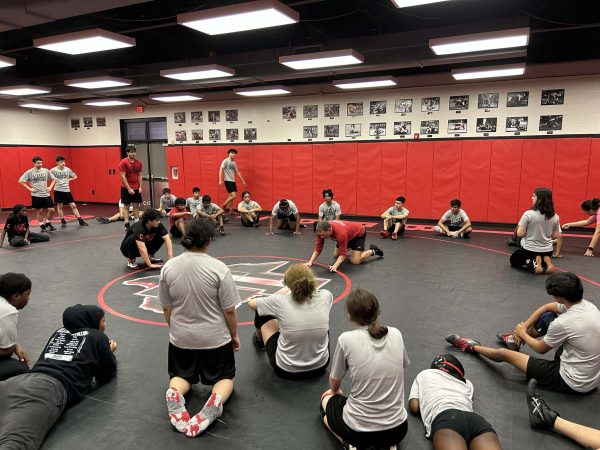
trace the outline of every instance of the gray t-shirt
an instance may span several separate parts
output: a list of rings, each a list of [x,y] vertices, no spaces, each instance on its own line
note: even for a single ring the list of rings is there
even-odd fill
[[[176,196],[172,194],[165,194],[160,197],[160,206],[164,209],[171,209],[175,207],[174,203],[176,199]]]
[[[25,183],[29,182],[30,187],[34,188],[37,190],[31,193],[31,196],[36,197],[49,197],[50,193],[48,189],[48,181],[54,179],[54,176],[48,169],[44,168],[37,170],[35,168],[31,168],[24,173],[20,178],[19,181]]]
[[[202,203],[201,197],[197,199],[193,197],[189,197],[186,201],[186,206],[190,211],[195,218],[197,215],[196,209],[203,204]]]
[[[8,302],[5,298],[0,296],[0,349],[7,349],[15,345],[17,341],[18,310]]]
[[[168,261],[161,270],[158,295],[161,306],[172,306],[170,329],[170,342],[177,347],[185,349],[212,349],[220,347],[231,341],[231,336],[225,320],[223,311],[233,308],[241,303],[238,291],[229,268],[222,262],[205,253],[192,252],[188,251]]]
[[[469,219],[468,215],[460,208],[457,214],[453,214],[452,209],[448,209],[444,214],[442,218],[442,222],[450,221],[450,226],[455,226],[462,227],[466,221],[470,220]]]
[[[72,177],[73,178],[77,176],[71,169],[66,166],[62,169],[57,166],[49,170],[52,174],[57,180],[53,190],[60,192],[70,192],[70,188],[69,183]]]
[[[521,242],[521,246],[525,249],[534,252],[551,252],[553,248],[551,234],[556,231],[560,232],[559,216],[556,213],[552,218],[548,219],[538,211],[530,210],[526,210],[518,224],[526,229],[526,233]]]
[[[332,363],[330,377],[340,381],[349,370],[351,382],[350,394],[343,410],[343,421],[355,431],[369,432],[386,430],[400,425],[408,418],[404,403],[404,370],[410,363],[404,344],[402,334],[397,328],[389,327],[387,335],[378,340],[371,338],[365,326],[352,331],[345,332],[340,335]]]
[[[236,182],[235,181],[235,172],[237,168],[235,161],[233,161],[229,158],[227,158],[222,161],[221,168],[223,169],[224,177],[224,181]]]
[[[403,206],[401,210],[399,210],[394,206],[393,206],[388,209],[385,213],[390,215],[393,217],[395,217],[406,214],[406,217],[402,219],[401,220],[402,223],[406,223],[409,212],[409,210]],[[400,219],[396,219],[394,220],[398,220]]]
[[[198,206],[197,210],[197,213],[201,212],[207,215],[211,215],[217,213],[220,209],[220,207],[214,203],[209,203],[211,204],[205,207],[202,203]]]
[[[341,215],[341,208],[338,202],[332,200],[330,205],[327,204],[327,202],[323,202],[319,207],[318,216],[320,220],[326,220],[328,221],[332,220],[336,220],[336,215]]]
[[[255,208],[260,208],[260,205],[256,202],[252,200],[248,201],[250,202],[241,201],[238,205],[238,211],[242,209],[243,208],[247,210],[251,210]]]
[[[426,437],[430,437],[432,423],[436,416],[442,412],[449,409],[456,409],[462,411],[473,412],[473,395],[474,389],[472,383],[468,380],[463,382],[452,376],[438,369],[426,369],[418,374],[413,382],[408,399],[418,399],[421,416],[426,432]]]
[[[299,304],[294,301],[291,294],[275,295],[257,299],[257,311],[260,316],[271,315],[278,320],[280,332],[277,345],[276,358],[276,365],[287,372],[304,372],[322,367],[327,363],[329,355],[328,347],[329,315],[333,300],[333,294],[327,290],[317,290],[311,299]]]
[[[289,208],[285,211],[281,210],[279,207],[279,202],[277,202],[274,206],[272,210],[272,216],[276,216],[279,214],[281,214],[285,216],[289,216],[294,215],[298,213],[298,210],[294,202],[290,200],[287,200],[289,204]]]
[[[564,305],[559,304],[560,315],[550,323],[547,333],[543,339],[550,347],[557,348],[563,345],[563,352],[560,357],[560,368],[559,373],[567,385],[578,392],[588,392],[596,387],[600,387],[600,312],[594,304],[583,299],[580,303],[574,305],[567,309]]]

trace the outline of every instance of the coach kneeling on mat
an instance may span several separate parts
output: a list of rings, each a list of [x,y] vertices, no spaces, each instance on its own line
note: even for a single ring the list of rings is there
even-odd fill
[[[138,269],[136,258],[141,256],[148,268],[155,269],[160,268],[163,260],[154,256],[164,242],[167,248],[167,256],[169,260],[173,258],[173,249],[171,240],[167,230],[160,221],[161,213],[157,210],[153,209],[149,209],[144,212],[140,221],[131,226],[121,244],[120,251],[128,260],[127,266],[131,269]]]

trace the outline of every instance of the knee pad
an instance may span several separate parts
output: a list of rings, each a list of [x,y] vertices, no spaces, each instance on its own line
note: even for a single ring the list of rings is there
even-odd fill
[[[538,319],[534,325],[534,329],[541,335],[545,335],[547,333],[550,323],[558,316],[553,312],[550,311],[545,313]]]

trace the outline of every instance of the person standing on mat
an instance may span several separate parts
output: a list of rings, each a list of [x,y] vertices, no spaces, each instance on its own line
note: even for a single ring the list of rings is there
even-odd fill
[[[218,234],[223,237],[225,234],[223,223],[223,215],[224,211],[217,205],[211,201],[211,197],[208,195],[204,195],[202,198],[202,203],[196,210],[198,217],[208,219],[217,227],[218,225]]]
[[[410,211],[404,207],[405,199],[402,195],[395,199],[395,204],[383,213],[380,217],[384,219],[383,224],[384,230],[379,233],[384,238],[391,236],[391,240],[397,240],[398,236],[404,234],[406,222]]]
[[[238,336],[236,308],[241,302],[232,274],[226,264],[212,257],[207,253],[214,231],[214,224],[206,219],[196,219],[189,223],[181,243],[187,251],[166,263],[161,271],[158,290],[158,295],[169,330],[168,369],[170,380],[165,396],[169,418],[174,428],[190,437],[194,437],[205,431],[223,412],[223,405],[233,393],[236,370],[234,355],[240,348],[240,341]],[[186,408],[184,395],[190,391],[192,385],[199,382],[212,387],[211,395],[200,412],[191,418]]]
[[[43,159],[39,156],[34,156],[32,160],[34,167],[26,171],[19,179],[20,184],[31,193],[31,201],[32,207],[36,212],[41,231],[54,231],[57,229],[50,223],[54,213],[54,207],[50,193],[56,182],[54,175],[47,169],[43,167]],[[46,209],[46,217],[43,218],[42,209]],[[50,185],[47,184],[50,180]]]
[[[126,149],[127,157],[122,159],[117,167],[120,174],[122,186],[121,187],[121,200],[123,207],[121,208],[122,216],[126,222],[127,228],[129,217],[128,211],[130,205],[133,205],[133,212],[134,222],[138,221],[140,206],[142,202],[142,198],[141,194],[142,190],[141,186],[142,178],[142,163],[136,159],[136,148],[133,144],[129,144]]]
[[[461,201],[458,199],[453,199],[450,203],[451,208],[443,214],[434,229],[436,233],[454,238],[468,238],[472,230],[472,226],[468,216],[465,211],[461,209]],[[449,225],[445,224],[450,221]]]
[[[582,201],[581,208],[584,213],[589,216],[588,219],[574,222],[567,223],[561,226],[564,229],[569,229],[572,227],[581,227],[595,224],[595,229],[591,240],[583,256],[594,256],[594,249],[600,238],[600,198],[592,198],[594,199]],[[562,257],[561,252],[563,241],[563,237],[561,233],[557,241],[556,251],[554,257]]]
[[[318,223],[324,220],[328,221],[341,219],[341,208],[338,202],[334,201],[333,198],[334,195],[332,189],[324,189],[322,192],[324,202],[319,206],[318,215],[318,220],[313,223],[313,230],[316,231],[316,227]]]
[[[160,221],[161,217],[161,213],[154,209],[149,209],[144,212],[141,219],[128,229],[120,247],[121,253],[128,259],[127,266],[130,269],[139,269],[135,259],[141,256],[148,269],[158,269],[162,267],[163,260],[154,256],[155,254],[165,242],[167,253],[167,260],[173,259],[173,249],[171,240],[168,231]]]
[[[237,196],[237,188],[235,178],[235,174],[237,174],[244,185],[247,184],[238,169],[235,161],[235,157],[238,153],[237,149],[230,148],[227,153],[228,157],[222,161],[219,171],[219,185],[223,184],[223,175],[225,179],[225,187],[229,196],[224,202],[221,207],[226,213],[229,204],[229,213],[233,215],[234,201]]]
[[[29,370],[29,361],[26,353],[17,340],[18,311],[22,309],[27,305],[30,296],[32,284],[30,279],[23,274],[13,273],[10,272],[0,275],[0,382],[11,377],[25,373]],[[13,358],[14,354],[18,359]]]
[[[32,243],[48,242],[51,239],[46,235],[38,233],[30,232],[29,224],[27,216],[27,211],[25,205],[18,204],[13,207],[12,213],[9,215],[1,232],[0,239],[0,247],[2,247],[6,234],[8,234],[8,241],[11,246],[18,247],[26,246]]]
[[[243,191],[242,194],[242,201],[238,205],[238,212],[240,213],[242,225],[248,227],[255,227],[255,228],[259,226],[260,214],[262,210],[261,206],[258,203],[251,199],[251,193],[248,191]]]
[[[65,166],[65,156],[58,155],[55,159],[57,166],[56,166],[50,170],[56,179],[56,183],[54,187],[54,198],[61,223],[61,227],[64,228],[67,226],[66,222],[64,218],[63,205],[68,204],[77,219],[80,226],[89,226],[82,218],[78,210],[70,190],[70,181],[77,179],[76,174],[69,168]]]
[[[189,210],[194,218],[198,217],[197,216],[197,209],[202,205],[202,200],[200,194],[200,187],[193,187],[192,192],[192,197],[189,197],[186,201],[186,205]]]
[[[294,235],[299,235],[301,234],[299,230],[300,226],[300,214],[294,202],[287,199],[282,199],[273,206],[269,224],[269,231],[265,234],[269,235],[273,235],[273,224],[280,230],[287,229],[292,230],[292,221],[294,225],[293,232]]]
[[[329,238],[336,241],[336,247],[333,255],[336,260],[328,269],[332,272],[337,272],[338,267],[343,263],[346,258],[348,249],[351,249],[350,260],[351,264],[360,264],[372,256],[383,257],[384,253],[380,248],[371,243],[369,250],[365,250],[366,230],[362,224],[356,222],[342,221],[333,220],[335,221],[323,221],[319,222],[316,229],[317,239],[313,253],[306,265],[312,266],[321,253],[324,245],[324,239]]]

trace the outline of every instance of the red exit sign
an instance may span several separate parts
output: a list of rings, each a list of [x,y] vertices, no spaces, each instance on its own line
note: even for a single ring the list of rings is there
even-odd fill
[[[143,113],[144,111],[144,106],[140,105],[137,105],[136,108],[136,112],[139,113]]]

